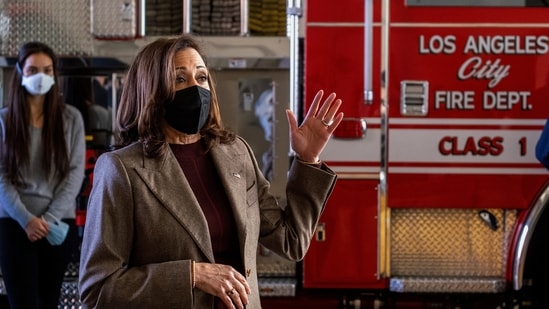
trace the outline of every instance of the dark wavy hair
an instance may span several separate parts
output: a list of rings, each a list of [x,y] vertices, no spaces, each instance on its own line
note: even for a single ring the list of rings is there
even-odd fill
[[[52,171],[61,179],[67,175],[69,170],[69,163],[68,152],[64,133],[63,112],[65,107],[60,94],[57,67],[57,58],[53,50],[46,44],[39,42],[29,42],[22,45],[18,53],[16,68],[12,76],[7,103],[7,112],[5,142],[3,150],[3,158],[8,177],[12,184],[19,185],[25,184],[20,172],[21,167],[28,167],[30,158],[30,137],[29,133],[30,119],[30,108],[26,98],[30,95],[25,88],[21,85],[24,65],[28,57],[34,54],[45,54],[52,60],[55,82],[51,89],[45,94],[44,111],[44,125],[42,129],[42,168],[48,177]]]
[[[169,147],[162,127],[165,111],[165,101],[173,99],[175,92],[176,71],[174,61],[176,53],[187,48],[195,49],[200,55],[207,65],[206,59],[197,41],[189,35],[182,35],[174,38],[160,38],[145,46],[137,55],[130,67],[124,83],[119,107],[117,115],[116,141],[115,148],[119,148],[138,141],[143,143],[145,155],[155,157],[165,153]],[[224,127],[221,117],[214,83],[212,77],[208,73],[208,82],[211,93],[211,106],[207,121],[199,133],[203,136],[209,149],[218,143],[232,143],[235,139],[235,133]]]

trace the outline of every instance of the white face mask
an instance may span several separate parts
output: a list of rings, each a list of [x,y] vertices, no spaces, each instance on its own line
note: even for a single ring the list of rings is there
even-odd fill
[[[49,75],[42,73],[39,73],[28,76],[23,76],[21,85],[26,88],[27,91],[33,95],[43,95],[47,93],[55,83],[53,77]]]

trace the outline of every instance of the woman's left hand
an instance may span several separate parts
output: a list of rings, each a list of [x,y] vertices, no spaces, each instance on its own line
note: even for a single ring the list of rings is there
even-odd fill
[[[294,114],[291,110],[286,110],[290,131],[290,143],[293,150],[297,155],[300,160],[311,162],[317,162],[321,153],[329,140],[332,134],[342,120],[344,116],[343,112],[338,112],[339,108],[342,103],[341,99],[336,99],[336,93],[331,93],[325,100],[320,107],[320,102],[324,94],[323,90],[319,90],[316,95],[310,108],[306,115],[302,124],[298,126],[296,118]]]
[[[240,309],[245,308],[248,303],[248,297],[251,293],[251,290],[245,277],[229,265],[205,263],[195,263],[195,280],[196,288],[198,288],[205,292],[218,297],[224,303],[227,308],[235,308]]]
[[[49,232],[49,228],[47,223],[42,218],[38,217],[33,217],[29,222],[25,228],[25,232],[27,233],[27,236],[31,242],[34,242],[39,240],[45,237]]]

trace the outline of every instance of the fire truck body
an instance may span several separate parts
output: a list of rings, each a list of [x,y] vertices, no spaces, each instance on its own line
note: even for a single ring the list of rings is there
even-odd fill
[[[344,102],[343,108],[346,118],[327,147],[322,158],[339,173],[340,179],[330,199],[304,264],[303,285],[307,288],[366,289],[413,292],[498,293],[523,288],[527,253],[547,201],[546,185],[549,173],[535,158],[535,146],[549,112],[549,64],[549,32],[544,20],[547,8],[443,5],[417,5],[422,1],[369,1],[345,0],[338,3],[337,10],[327,1],[308,1],[305,13],[304,74],[305,102],[311,102],[317,88],[335,91]]]

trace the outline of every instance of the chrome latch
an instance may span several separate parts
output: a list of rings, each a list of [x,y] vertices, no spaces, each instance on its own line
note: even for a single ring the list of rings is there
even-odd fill
[[[428,81],[409,81],[401,81],[401,114],[411,116],[423,116],[427,115],[428,111]]]
[[[316,241],[323,242],[326,240],[325,222],[319,222],[316,229]]]

